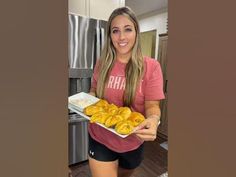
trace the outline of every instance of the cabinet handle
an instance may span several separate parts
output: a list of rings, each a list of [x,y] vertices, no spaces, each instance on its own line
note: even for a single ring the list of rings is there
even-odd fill
[[[165,88],[164,93],[167,93],[167,87],[168,83],[167,85],[168,81],[169,80],[165,80]]]

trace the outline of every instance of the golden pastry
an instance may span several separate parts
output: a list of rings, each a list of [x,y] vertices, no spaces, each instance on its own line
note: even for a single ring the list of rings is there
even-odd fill
[[[106,101],[107,100],[101,99],[94,105],[99,106],[105,108],[110,104]]]
[[[128,107],[119,107],[113,104],[109,104],[106,100],[102,99],[96,103],[85,108],[83,113],[90,117],[90,122],[93,123],[99,123],[104,125],[108,128],[114,128],[114,130],[118,133],[123,135],[127,135],[133,132],[134,127],[138,126],[139,124],[145,120],[145,117],[140,113],[136,112],[132,112],[130,108]]]
[[[116,132],[120,134],[125,135],[129,134],[133,131],[134,127],[131,122],[132,121],[124,120],[116,124],[115,129]]]
[[[145,118],[141,113],[137,112],[132,112],[130,116],[127,120],[130,120],[132,122],[133,126],[137,126],[142,122],[146,119]]]
[[[109,114],[105,112],[98,112],[94,114],[91,116],[90,122],[93,123],[95,122],[98,123],[104,124],[106,120],[109,116]]]
[[[105,111],[111,115],[113,115],[117,113],[118,109],[118,107],[117,106],[113,104],[109,104],[105,109]]]
[[[127,119],[130,115],[132,111],[131,111],[129,107],[120,107],[117,112],[117,114],[121,115],[121,116],[125,118],[123,119]]]
[[[105,126],[108,127],[112,127],[116,125],[117,123],[125,119],[120,115],[112,115],[108,117],[105,122]]]
[[[103,108],[99,106],[92,105],[87,107],[84,109],[84,114],[89,115],[87,116],[92,116],[94,114],[98,112],[101,112],[105,110]]]

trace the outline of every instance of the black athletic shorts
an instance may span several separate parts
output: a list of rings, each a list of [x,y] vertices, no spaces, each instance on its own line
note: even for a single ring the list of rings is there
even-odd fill
[[[143,159],[143,144],[135,150],[126,152],[124,153],[118,153],[114,151],[111,150],[104,145],[96,141],[89,136],[89,146],[88,153],[90,157],[99,161],[105,161],[105,162],[118,160],[119,164],[120,167],[126,169],[133,169],[139,166]]]

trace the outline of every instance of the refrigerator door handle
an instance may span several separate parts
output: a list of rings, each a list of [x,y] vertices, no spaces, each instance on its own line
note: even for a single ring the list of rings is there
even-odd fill
[[[96,57],[100,57],[100,30],[97,26],[96,31]],[[97,58],[94,59],[97,60]]]
[[[99,29],[101,30],[101,50],[102,52],[105,42],[105,29],[103,28]]]

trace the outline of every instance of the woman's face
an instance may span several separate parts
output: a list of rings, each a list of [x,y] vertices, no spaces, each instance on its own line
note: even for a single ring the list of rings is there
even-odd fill
[[[136,36],[136,31],[133,23],[127,17],[122,15],[119,15],[113,19],[111,23],[111,39],[114,46],[116,50],[116,54],[118,58],[130,57],[131,55],[132,49],[134,45]]]

